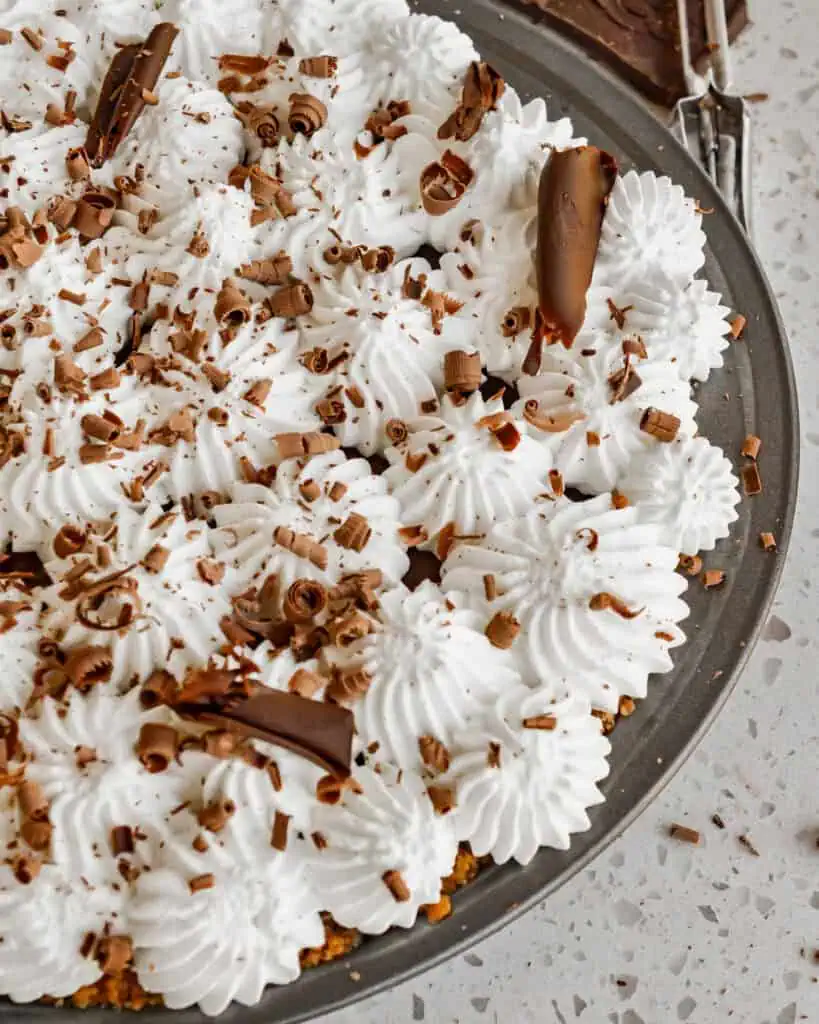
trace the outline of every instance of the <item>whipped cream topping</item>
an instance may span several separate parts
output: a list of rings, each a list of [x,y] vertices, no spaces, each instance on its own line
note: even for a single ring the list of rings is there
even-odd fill
[[[499,861],[529,862],[541,845],[564,849],[598,800],[609,748],[590,709],[616,712],[621,695],[645,696],[651,675],[668,671],[687,611],[676,556],[714,547],[736,518],[737,483],[726,458],[698,434],[691,386],[723,363],[728,311],[700,277],[705,240],[696,204],[666,178],[630,172],[616,182],[607,206],[585,322],[572,350],[538,345],[533,262],[539,173],[552,150],[581,144],[570,124],[481,69],[473,43],[452,23],[411,13],[404,0],[236,0],[229,13],[203,0],[64,0],[57,16],[36,0],[0,1],[4,130],[0,242],[0,542],[42,556],[51,584],[3,580],[0,714],[20,717],[20,747],[9,758],[47,803],[50,842],[36,850],[12,786],[0,801],[0,990],[19,1002],[69,994],[101,977],[99,957],[79,952],[88,933],[130,937],[139,982],[169,1005],[216,1013],[299,976],[299,950],[323,944],[322,910],[365,933],[412,925],[421,906],[437,901],[461,841]],[[356,723],[354,774],[335,803],[325,772],[298,754],[254,737],[228,756],[206,725],[142,706],[137,689],[160,669],[182,684],[205,667],[212,676],[349,706]],[[138,118],[103,166],[86,168],[78,155],[118,44],[142,43],[161,19],[180,31]],[[460,392],[443,371],[450,353],[480,354],[480,374],[510,384],[505,399]],[[450,133],[466,81],[491,81],[470,131]],[[157,725],[175,757],[154,773],[139,759],[144,728]],[[443,557],[442,582],[404,586],[415,545],[423,562]],[[643,429],[648,408],[680,421],[670,443]],[[134,850],[122,856],[111,843],[117,828],[132,835]],[[561,495],[573,485],[592,498],[574,503]]]
[[[46,996],[67,997],[83,987],[94,983],[103,973],[95,958],[83,956],[80,951],[86,936],[101,934],[106,925],[120,935],[123,895],[110,886],[87,886],[76,876],[67,874],[57,865],[45,864],[36,880],[26,884],[19,882],[10,866],[3,864],[0,868],[0,935],[3,939],[0,957],[0,984],[10,1000],[19,1003],[31,1002]]]
[[[554,466],[562,475],[566,484],[593,493],[613,489],[636,455],[661,443],[640,428],[645,408],[654,407],[676,416],[681,421],[681,430],[691,435],[697,430],[694,421],[696,409],[688,382],[681,380],[673,363],[639,359],[635,367],[640,383],[636,390],[616,400],[612,377],[624,368],[623,349],[606,336],[584,333],[576,339],[575,349],[568,352],[557,345],[547,349],[543,356],[540,373],[534,376],[522,375],[517,382],[521,397],[514,410],[521,417],[528,411],[541,443],[550,452]],[[546,423],[543,428],[536,427],[539,421]]]
[[[668,649],[685,639],[677,624],[689,613],[680,596],[687,584],[675,570],[678,554],[658,527],[642,522],[637,508],[615,509],[606,494],[585,502],[572,502],[567,499],[546,501],[526,515],[495,528],[482,544],[459,543],[443,565],[443,588],[460,595],[488,621],[498,612],[512,613],[520,625],[520,633],[511,648],[525,682],[533,686],[546,679],[583,692],[595,708],[616,711],[620,695],[645,697],[649,674],[670,671],[672,664]],[[616,599],[620,608],[596,606],[602,593]],[[492,576],[496,596],[490,600],[486,595],[485,576]]]
[[[142,726],[147,722],[168,720],[161,711],[144,712],[136,689],[122,697],[102,686],[93,688],[87,695],[72,691],[64,703],[46,697],[35,711],[20,720],[21,737],[33,760],[26,766],[26,778],[39,784],[49,804],[49,819],[52,825],[51,857],[70,879],[85,878],[89,884],[114,884],[121,879],[117,856],[111,849],[111,831],[118,826],[128,826],[142,836],[127,863],[136,866],[150,865],[157,855],[164,817],[183,800],[180,777],[170,772],[150,774],[135,756],[134,749]]]
[[[423,764],[418,741],[428,735],[447,746],[455,742],[469,722],[494,703],[505,690],[516,683],[517,675],[506,652],[492,646],[482,631],[480,615],[467,609],[452,609],[431,581],[425,581],[413,593],[400,586],[382,595],[379,622],[373,623],[371,632],[343,648],[326,648],[326,656],[332,670],[343,675],[365,673],[370,679],[365,695],[353,701],[356,724],[362,744],[378,743],[377,756],[406,769],[420,769]]]
[[[208,526],[200,522],[186,522],[181,510],[166,513],[157,505],[150,505],[141,513],[122,505],[111,522],[87,532],[81,551],[64,559],[54,558],[45,564],[54,584],[42,592],[41,630],[67,649],[97,644],[108,647],[113,661],[111,681],[122,685],[145,680],[157,666],[179,673],[190,665],[203,664],[224,640],[220,622],[230,609],[226,593],[208,581],[206,566],[214,563]],[[75,578],[78,563],[92,561],[76,588],[66,588],[66,582]],[[105,567],[94,568],[92,558]]]
[[[458,751],[441,783],[455,785],[457,803],[453,816],[457,833],[466,837],[477,856],[490,854],[498,864],[513,859],[522,864],[528,864],[541,846],[569,849],[571,834],[587,830],[591,823],[585,810],[605,799],[596,784],[608,774],[609,741],[601,734],[601,722],[593,716],[587,699],[570,688],[563,690],[548,683],[533,690],[521,685],[506,689],[482,720],[459,737]]]
[[[322,903],[340,924],[379,935],[391,927],[411,927],[422,905],[439,901],[442,877],[450,873],[458,845],[449,817],[436,814],[421,777],[411,772],[397,773],[386,764],[380,772],[370,768],[358,768],[338,805],[316,805],[312,820],[313,833],[320,833],[319,847],[311,854],[311,878]]]
[[[693,555],[702,550],[713,550],[717,540],[729,534],[729,527],[738,517],[737,506],[740,500],[738,481],[731,464],[721,449],[711,444],[703,437],[679,439],[669,445],[659,445],[633,462],[627,475],[622,482],[622,493],[636,506],[643,521],[657,524],[661,528],[664,542],[685,554]]]
[[[218,505],[212,512],[218,527],[212,539],[219,556],[229,567],[239,587],[261,582],[272,573],[278,574],[280,596],[299,577],[327,582],[335,582],[341,575],[369,568],[379,568],[388,581],[397,584],[410,566],[399,533],[400,503],[388,492],[386,479],[373,475],[365,459],[348,459],[340,450],[316,456],[307,460],[289,459],[279,466],[272,486],[236,483],[230,493],[230,502]],[[327,562],[324,568],[301,552],[274,542],[274,534],[279,526],[307,536],[325,548]],[[361,550],[332,543],[332,535],[352,515],[364,518],[372,532]]]
[[[139,877],[129,918],[139,980],[147,990],[162,993],[166,1007],[178,1009],[197,1004],[206,1015],[217,1016],[234,1000],[247,1007],[258,1002],[267,984],[285,984],[300,974],[299,953],[302,948],[321,945],[325,941],[319,903],[306,881],[307,859],[295,834],[289,839],[285,850],[271,849],[271,822],[256,808],[238,807],[223,830],[215,835],[208,833],[203,853],[194,848],[195,828],[167,837],[158,866]]]
[[[549,491],[548,474],[553,462],[549,450],[530,435],[526,422],[505,417],[502,399],[486,401],[477,392],[461,404],[444,395],[438,413],[406,422],[407,439],[385,452],[391,464],[385,475],[389,488],[400,504],[405,525],[423,527],[428,543],[433,547],[441,531],[448,527],[461,537],[485,534],[495,523],[526,513],[537,495]],[[489,427],[498,422],[511,425],[512,439],[505,445]]]

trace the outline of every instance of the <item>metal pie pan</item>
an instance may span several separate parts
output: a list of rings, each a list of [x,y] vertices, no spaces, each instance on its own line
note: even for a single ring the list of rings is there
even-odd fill
[[[492,867],[454,897],[454,916],[432,927],[421,919],[413,929],[366,940],[350,958],[308,971],[291,986],[269,989],[259,1005],[248,1009],[234,1004],[218,1020],[246,1024],[295,1024],[361,999],[459,953],[561,886],[617,836],[653,800],[703,736],[733,688],[763,624],[779,580],[793,519],[798,475],[798,420],[794,380],[784,329],[768,283],[747,238],[705,176],[653,115],[614,77],[530,17],[490,0],[419,0],[418,10],[454,20],[474,39],[476,47],[526,99],[545,96],[551,117],[570,115],[578,133],[616,154],[624,170],[632,167],[666,173],[714,213],[703,219],[708,241],[706,272],[710,285],[749,320],[742,340],[729,348],[725,368],[713,374],[701,393],[698,421],[703,432],[736,462],[742,441],[749,432],[762,436],[763,494],[743,501],[730,537],[705,562],[727,570],[728,582],[718,591],[707,592],[695,582],[689,589],[688,643],[676,651],[675,671],[655,681],[637,713],[614,730],[610,775],[602,787],[608,802],[591,811],[592,829],[574,839],[569,852],[541,851],[529,866]],[[101,1024],[112,1019],[111,1011],[12,1005],[0,1002],[0,1019]],[[172,1011],[148,1009],[139,1014],[140,1023],[200,1024],[207,1019],[197,1010]],[[780,548],[777,556],[762,551],[758,539],[761,531],[774,531]]]

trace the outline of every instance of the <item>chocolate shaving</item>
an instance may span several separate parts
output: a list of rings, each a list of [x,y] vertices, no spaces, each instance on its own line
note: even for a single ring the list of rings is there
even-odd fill
[[[557,719],[552,714],[541,714],[522,719],[522,725],[524,729],[547,731],[553,731],[557,726]]]
[[[287,846],[288,833],[291,816],[276,809],[274,817],[274,821],[271,836],[271,847],[282,852],[286,850]]]
[[[280,459],[285,460],[292,458],[302,458],[338,449],[340,445],[339,440],[334,435],[316,432],[309,432],[305,433],[285,433],[275,435]]]
[[[335,76],[337,71],[338,61],[337,57],[326,55],[304,58],[299,61],[298,69],[301,73],[307,76],[326,79]]]
[[[218,833],[222,831],[237,809],[235,803],[229,798],[210,803],[199,811],[197,818],[198,823],[209,832]]]
[[[777,551],[777,542],[775,536],[772,532],[765,531],[760,533],[759,538],[760,546],[767,552]]]
[[[446,150],[439,160],[428,165],[422,170],[420,180],[421,199],[425,211],[432,216],[440,216],[446,214],[459,203],[473,179],[474,173],[467,163],[451,150]]]
[[[510,649],[520,632],[521,627],[519,622],[512,613],[500,611],[495,613],[486,627],[485,633],[489,641],[493,646],[503,650]]]
[[[406,902],[410,900],[411,896],[411,892],[400,872],[396,870],[388,870],[382,876],[382,880],[392,895],[396,902]]]
[[[700,839],[700,835],[699,831],[677,823],[672,823],[669,829],[669,833],[672,838],[698,846]]]
[[[501,326],[501,332],[504,337],[514,337],[530,327],[533,319],[531,309],[526,306],[519,306],[508,310],[504,317]]]
[[[624,619],[630,620],[638,617],[644,609],[632,610],[623,600],[608,592],[600,592],[592,596],[589,601],[589,608],[593,611],[598,611],[611,610]]]
[[[616,178],[617,164],[613,157],[595,147],[585,147],[553,152],[541,175],[538,199],[538,235],[536,261],[540,312],[545,330],[552,340],[561,342],[567,348],[571,347],[585,319],[587,292],[590,284],[601,231],[605,203]]]
[[[97,107],[87,134],[84,147],[93,167],[100,167],[112,157],[137,120],[154,90],[162,70],[169,55],[178,30],[172,23],[165,22],[156,24],[143,44],[128,44],[118,50],[112,61],[102,87]]]
[[[366,546],[372,534],[372,530],[366,518],[357,513],[350,513],[346,520],[336,529],[333,535],[335,541],[340,547],[358,552],[362,551]]]
[[[298,533],[284,526],[279,526],[274,529],[273,538],[274,543],[300,557],[305,558],[319,569],[326,569],[328,556],[326,548],[307,534]]]
[[[496,107],[505,90],[505,82],[498,72],[487,63],[473,61],[467,70],[460,102],[454,111],[439,128],[437,135],[439,139],[445,140],[453,137],[460,141],[467,141],[473,137],[480,127],[486,113]]]
[[[703,586],[707,589],[713,589],[719,587],[725,583],[727,577],[725,571],[718,569],[708,569],[701,575]]]
[[[758,464],[755,462],[741,466],[740,471],[744,492],[747,496],[755,496],[761,493],[763,489],[762,480]]]
[[[111,849],[114,856],[119,856],[123,854],[130,854],[134,852],[135,848],[133,829],[128,825],[120,825],[112,827],[110,842]]]
[[[549,415],[541,413],[536,399],[528,399],[524,406],[523,416],[527,423],[539,430],[550,433],[561,433],[567,431],[576,423],[585,419],[585,415],[579,411],[558,413],[554,415]]]
[[[344,669],[336,669],[333,673],[332,678],[327,686],[325,694],[327,700],[338,702],[353,702],[363,697],[367,692],[372,682],[372,677],[369,672],[360,668],[351,667]]]
[[[266,259],[254,260],[238,268],[237,275],[242,278],[264,285],[280,285],[285,283],[292,272],[292,261],[287,253],[281,251],[275,255]]]
[[[106,976],[115,977],[121,976],[132,964],[134,954],[132,940],[127,936],[118,935],[116,936],[103,936],[96,947],[95,958],[99,964],[100,968]]]
[[[757,435],[748,434],[743,443],[740,454],[745,457],[755,460],[757,459],[762,445],[761,439]]]
[[[288,682],[288,691],[296,694],[306,699],[314,697],[323,686],[325,681],[316,673],[303,668],[299,668],[293,673]]]
[[[684,555],[680,554],[678,561],[678,569],[690,576],[695,576],[699,575],[703,567],[703,562],[701,557],[697,555]]]
[[[444,786],[431,785],[427,787],[427,793],[437,814],[445,815],[451,812],[456,806],[456,799],[454,789]]]
[[[653,407],[649,407],[643,412],[640,422],[640,429],[663,443],[669,443],[675,440],[681,424],[680,419],[672,414],[664,412]]]
[[[626,354],[623,367],[610,375],[608,381],[612,391],[612,395],[610,399],[610,404],[615,404],[623,401],[632,395],[641,387],[643,382],[631,364],[630,357]]]
[[[113,672],[113,658],[110,650],[104,647],[87,645],[70,651],[65,660],[64,673],[75,688],[84,693],[94,685],[106,683],[111,679]]]
[[[313,296],[312,291],[306,282],[300,281],[290,284],[277,290],[273,295],[267,298],[266,305],[273,316],[291,318],[309,313],[313,306]]]
[[[445,745],[433,736],[425,735],[419,738],[418,742],[419,752],[423,764],[434,771],[440,773],[446,773],[450,768],[451,756]]]
[[[23,817],[36,822],[44,822],[48,819],[49,804],[39,783],[32,780],[24,780],[17,789],[17,802]]]

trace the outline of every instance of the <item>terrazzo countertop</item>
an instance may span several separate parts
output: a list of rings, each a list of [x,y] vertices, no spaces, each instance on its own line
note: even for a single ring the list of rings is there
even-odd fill
[[[520,919],[452,961],[347,1010],[316,1019],[315,1024],[582,1024],[790,1024],[819,1021],[819,689],[817,682],[819,586],[819,230],[819,0],[757,0],[751,5],[755,24],[735,47],[738,91],[769,93],[769,100],[755,104],[755,238],[789,331],[800,396],[803,453],[799,508],[783,583],[760,641],[733,695],[705,740],[658,800],[584,872]],[[669,822],[683,822],[703,832],[698,848],[668,838]],[[749,836],[759,856],[738,842],[740,834]],[[715,812],[725,821],[724,830],[710,822]]]

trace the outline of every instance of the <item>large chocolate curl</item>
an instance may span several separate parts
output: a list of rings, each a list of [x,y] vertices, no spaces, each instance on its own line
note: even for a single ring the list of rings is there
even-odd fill
[[[261,688],[245,699],[225,706],[220,700],[174,704],[175,710],[184,717],[221,725],[242,736],[255,737],[290,750],[304,757],[340,778],[349,776],[351,768],[353,728],[353,713],[333,703],[314,701],[292,693]]]
[[[102,86],[97,107],[87,134],[84,148],[93,167],[101,167],[106,160],[110,159],[132,128],[151,96],[167,59],[178,31],[175,25],[169,22],[156,24],[143,44],[130,44],[121,48],[114,56]]]
[[[541,174],[538,199],[538,233],[536,262],[540,310],[548,341],[560,341],[567,349],[571,346],[584,321],[586,309],[586,296],[591,280],[600,237],[606,200],[616,180],[617,166],[615,159],[604,151],[590,146],[554,152]]]

